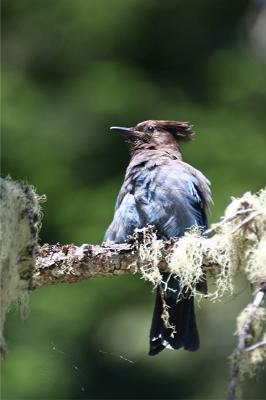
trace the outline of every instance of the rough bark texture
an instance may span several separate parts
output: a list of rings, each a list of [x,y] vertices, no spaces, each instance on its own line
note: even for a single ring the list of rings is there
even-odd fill
[[[83,279],[91,278],[99,276],[110,276],[130,274],[134,274],[140,271],[141,262],[138,251],[135,245],[130,243],[118,244],[103,243],[102,245],[93,245],[85,244],[79,247],[72,244],[68,245],[51,245],[45,244],[39,250],[37,258],[33,277],[32,286],[34,288],[40,287],[48,284],[67,283],[73,283]],[[162,252],[168,252],[175,242],[165,242]],[[167,263],[163,259],[159,265],[160,271],[168,271]]]

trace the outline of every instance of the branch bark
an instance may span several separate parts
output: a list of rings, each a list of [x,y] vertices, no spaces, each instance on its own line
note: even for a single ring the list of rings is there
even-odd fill
[[[153,232],[153,227],[148,227],[136,232],[129,242],[121,244],[109,243],[103,243],[99,245],[84,244],[80,247],[73,244],[62,245],[58,244],[52,245],[46,244],[38,249],[32,280],[32,288],[40,287],[48,284],[69,283],[74,283],[83,279],[92,278],[98,276],[110,276],[130,274],[141,272],[143,261],[140,256],[139,251],[139,245],[143,243],[144,235]],[[213,228],[205,231],[200,240],[202,241],[204,250],[202,256],[202,263],[201,267],[205,271],[209,269],[218,269],[223,267],[213,255],[210,249],[217,246],[216,238],[208,238],[208,235],[215,233],[222,225],[241,216],[245,217],[244,221],[234,229],[234,233],[241,227],[245,225],[247,217],[249,222],[256,217],[258,213],[254,213],[252,208],[245,208],[230,215],[225,218]],[[157,266],[160,272],[171,272],[167,261],[176,246],[178,238],[167,241],[159,241],[160,260]],[[244,215],[252,213],[246,217]]]
[[[69,283],[74,283],[83,279],[93,278],[99,276],[110,276],[130,274],[134,274],[140,272],[141,262],[138,250],[134,243],[125,243],[121,244],[107,243],[100,245],[95,245],[85,244],[81,246],[69,245],[50,245],[46,244],[41,247],[38,252],[32,282],[32,288],[37,288],[48,284]],[[163,255],[168,253],[174,245],[176,241],[164,242],[161,251]],[[158,267],[163,272],[170,271],[164,257]]]

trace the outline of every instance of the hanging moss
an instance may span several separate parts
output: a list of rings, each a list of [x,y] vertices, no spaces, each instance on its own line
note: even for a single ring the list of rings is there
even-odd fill
[[[1,355],[5,353],[6,346],[4,341],[3,332],[6,315],[13,303],[18,302],[21,307],[21,313],[25,314],[28,302],[28,294],[31,287],[31,279],[33,270],[41,219],[40,202],[41,198],[36,195],[34,188],[24,183],[15,182],[8,178],[0,178],[1,194],[1,198],[0,251],[1,297],[0,338]]]
[[[225,223],[214,224],[215,235],[210,238],[203,237],[201,232],[197,227],[193,227],[182,237],[177,241],[172,250],[166,257],[170,272],[174,276],[178,277],[181,289],[189,290],[193,296],[203,297],[203,295],[196,290],[197,284],[205,278],[205,272],[211,269],[211,274],[215,281],[214,289],[204,296],[214,301],[220,299],[227,293],[233,293],[233,276],[236,271],[242,270],[251,284],[255,284],[266,279],[266,191],[265,189],[256,194],[246,193],[242,198],[232,200],[226,210],[224,219]],[[163,241],[156,239],[156,233],[145,228],[143,232],[143,237],[139,247],[139,251],[141,263],[141,271],[144,278],[148,280],[156,287],[161,282],[161,275],[159,271],[159,264],[163,256],[161,250]],[[238,214],[239,210],[247,210],[247,213]],[[249,221],[244,222],[246,217],[250,217]]]

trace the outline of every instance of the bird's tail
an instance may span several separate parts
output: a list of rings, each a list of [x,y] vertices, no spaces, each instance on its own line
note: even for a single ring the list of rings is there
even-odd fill
[[[158,287],[150,333],[150,348],[149,355],[155,355],[166,348],[178,349],[183,347],[185,350],[192,351],[197,351],[199,348],[199,336],[196,324],[196,321],[194,309],[194,301],[193,297],[181,298],[177,303],[176,295],[163,291],[161,287]],[[168,314],[167,328],[162,318],[165,314],[165,310]],[[177,280],[171,282],[172,277],[168,283],[176,284]]]

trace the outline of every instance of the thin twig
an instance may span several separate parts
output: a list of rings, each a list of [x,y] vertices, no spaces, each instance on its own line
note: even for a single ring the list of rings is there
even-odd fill
[[[258,348],[266,345],[266,340],[261,340],[263,341],[258,342],[255,344],[246,348],[245,351],[249,352],[254,350]]]
[[[253,212],[252,214],[247,217],[233,229],[231,233],[233,234],[235,233],[242,227],[248,223],[256,217],[259,213],[260,212]]]
[[[243,209],[239,210],[235,213],[229,216],[225,217],[221,217],[222,221],[216,224],[215,225],[214,227],[207,230],[203,233],[204,236],[208,236],[210,234],[214,232],[220,227],[226,223],[231,221],[238,217],[239,216],[254,211],[254,209],[250,208],[246,208],[248,209]]]

